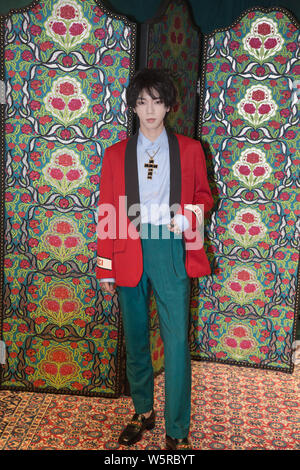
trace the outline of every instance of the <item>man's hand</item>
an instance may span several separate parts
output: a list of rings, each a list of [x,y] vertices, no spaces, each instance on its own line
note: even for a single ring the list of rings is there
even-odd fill
[[[111,282],[104,282],[99,284],[103,292],[107,292],[112,295],[114,295],[116,291],[115,284]]]
[[[182,232],[180,228],[174,219],[175,218],[173,218],[170,223],[170,224],[167,225],[167,227],[170,231],[175,233],[176,234],[180,234]]]

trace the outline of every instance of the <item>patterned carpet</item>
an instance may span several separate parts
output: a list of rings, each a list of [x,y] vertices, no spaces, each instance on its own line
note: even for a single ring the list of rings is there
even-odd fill
[[[191,439],[195,450],[300,450],[300,365],[296,366],[293,374],[203,362],[193,362],[192,416]],[[0,450],[124,450],[116,441],[124,423],[132,414],[131,400],[127,397],[118,399],[91,398],[82,396],[75,396],[21,392],[2,391],[0,393]],[[130,448],[134,450],[155,450],[164,449],[164,425],[163,418],[164,396],[164,379],[163,374],[156,378],[156,395],[157,425],[153,431],[146,431],[143,441]]]

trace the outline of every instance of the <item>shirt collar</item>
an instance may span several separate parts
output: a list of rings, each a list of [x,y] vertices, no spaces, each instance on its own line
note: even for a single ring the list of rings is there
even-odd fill
[[[166,129],[164,128],[160,135],[158,137],[154,142],[150,141],[147,137],[145,137],[143,133],[139,129],[138,141],[138,145],[142,147],[143,148],[157,147],[158,146],[161,148],[168,145],[168,139]]]

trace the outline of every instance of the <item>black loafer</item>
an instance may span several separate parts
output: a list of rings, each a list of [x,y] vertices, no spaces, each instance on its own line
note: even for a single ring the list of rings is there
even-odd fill
[[[122,445],[130,446],[134,444],[139,441],[142,437],[145,430],[150,430],[154,428],[155,424],[155,413],[152,409],[151,415],[146,419],[143,415],[135,414],[132,419],[126,427],[122,432],[117,442]]]
[[[181,439],[171,438],[170,436],[166,435],[166,449],[169,450],[188,450],[192,449],[191,444],[188,438],[188,437]]]

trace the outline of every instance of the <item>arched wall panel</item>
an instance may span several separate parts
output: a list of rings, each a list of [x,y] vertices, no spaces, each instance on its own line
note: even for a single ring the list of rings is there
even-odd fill
[[[299,289],[297,285],[299,246],[299,98],[295,90],[300,69],[299,52],[299,26],[290,13],[282,9],[257,9],[248,11],[229,28],[205,37],[205,62],[202,72],[198,135],[206,149],[210,179],[216,203],[207,231],[206,247],[213,269],[213,275],[199,280],[194,286],[192,302],[192,353],[194,358],[222,361],[237,364],[274,369],[289,372],[293,370],[292,347],[296,331],[296,317],[299,306]]]
[[[5,128],[5,137],[2,141],[2,224],[4,245],[2,253],[2,276],[3,298],[1,322],[1,338],[6,347],[7,359],[1,368],[1,387],[23,390],[110,396],[118,396],[124,378],[121,354],[123,338],[117,298],[102,294],[95,275],[97,207],[102,158],[104,149],[131,134],[132,115],[128,113],[125,100],[125,89],[135,68],[136,26],[125,18],[110,12],[100,1],[46,0],[42,2],[35,1],[26,9],[11,12],[7,17],[2,17],[2,76],[6,91],[6,104],[2,106],[2,124]]]

